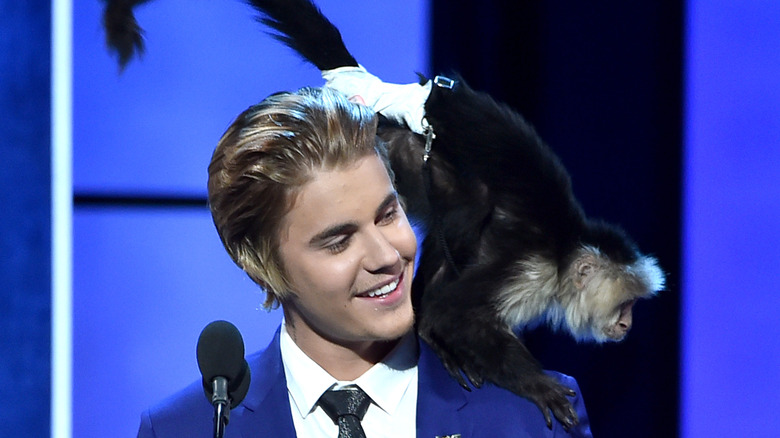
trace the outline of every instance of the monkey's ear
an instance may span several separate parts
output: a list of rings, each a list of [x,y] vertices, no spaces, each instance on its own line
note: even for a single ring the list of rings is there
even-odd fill
[[[573,267],[573,275],[574,273],[573,283],[578,290],[583,290],[594,275],[598,268],[597,257],[589,251],[584,251],[575,261]]]

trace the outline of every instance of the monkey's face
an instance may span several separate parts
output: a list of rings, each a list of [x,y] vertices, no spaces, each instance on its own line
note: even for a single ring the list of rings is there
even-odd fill
[[[617,308],[613,310],[613,317],[611,318],[606,326],[602,327],[602,331],[607,338],[607,340],[616,341],[621,341],[628,333],[632,325],[632,308],[636,300],[636,299],[619,304]]]
[[[584,309],[588,314],[591,335],[596,342],[620,341],[627,335],[632,325],[632,308],[637,299],[637,294],[628,288],[622,278],[612,276],[607,271],[597,271],[586,284],[583,291]]]
[[[622,264],[613,261],[598,249],[593,247],[582,247],[573,264],[573,283],[580,297],[580,310],[586,313],[591,335],[596,342],[619,341],[626,336],[632,325],[632,307],[638,299],[652,296],[656,291],[663,287],[663,275],[653,259],[646,257],[641,257],[631,264]]]
[[[632,312],[634,304],[640,299],[652,296],[655,292],[648,289],[647,285],[629,271],[624,269],[612,270],[608,269],[599,272],[586,284],[583,293],[591,299],[589,306],[591,329],[594,340],[598,342],[621,341],[628,333],[632,326],[633,319]]]

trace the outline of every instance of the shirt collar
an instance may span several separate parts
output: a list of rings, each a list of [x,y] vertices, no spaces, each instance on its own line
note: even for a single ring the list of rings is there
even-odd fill
[[[383,360],[372,367],[365,373],[355,380],[355,384],[365,391],[376,405],[390,415],[394,414],[417,371],[417,343],[415,335],[411,332],[404,336],[395,348]]]
[[[379,408],[392,415],[397,408],[404,394],[407,390],[417,370],[418,345],[413,331],[406,335],[383,361],[379,362],[354,381],[338,381],[304,353],[295,343],[287,332],[285,323],[283,321],[280,336],[280,347],[288,391],[294,406],[302,418],[306,418],[316,408],[316,404],[323,392],[333,387],[340,387],[356,383],[372,400]]]

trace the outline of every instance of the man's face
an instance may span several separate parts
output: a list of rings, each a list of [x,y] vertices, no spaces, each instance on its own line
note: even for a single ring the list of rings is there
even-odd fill
[[[402,209],[383,163],[378,156],[372,154],[343,169],[315,172],[313,179],[303,186],[282,223],[279,254],[292,290],[283,303],[287,323],[296,342],[309,355],[312,349],[324,351],[332,346],[357,351],[365,351],[378,341],[389,341],[397,339],[409,331],[413,324],[411,289],[416,248],[416,238]]]

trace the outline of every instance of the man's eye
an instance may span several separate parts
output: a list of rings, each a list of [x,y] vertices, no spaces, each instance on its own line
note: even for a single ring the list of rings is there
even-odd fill
[[[350,240],[350,236],[341,236],[331,243],[327,244],[324,249],[333,254],[337,254],[343,251],[348,247]]]
[[[398,215],[398,209],[397,205],[387,209],[382,216],[379,217],[377,223],[384,225],[392,223]]]

